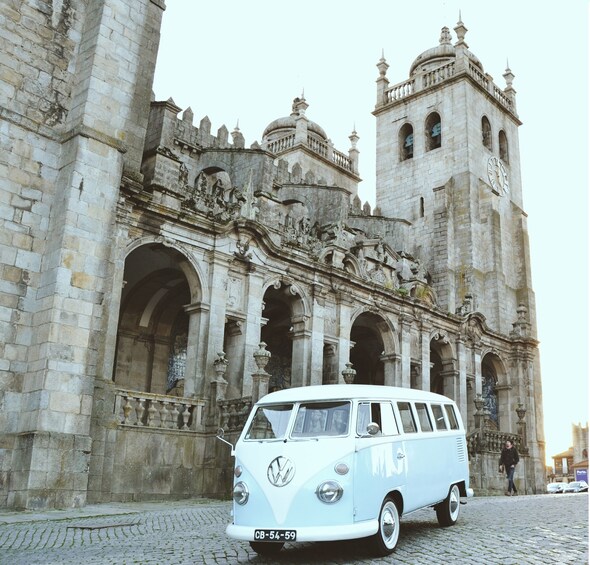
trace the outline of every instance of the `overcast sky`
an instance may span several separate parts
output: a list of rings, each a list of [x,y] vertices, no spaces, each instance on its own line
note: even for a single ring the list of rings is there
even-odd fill
[[[588,91],[588,2],[580,0],[559,3],[544,1],[415,0],[406,3],[389,0],[300,0],[291,3],[272,0],[197,2],[167,0],[154,87],[156,100],[172,98],[182,108],[192,107],[196,125],[205,114],[212,121],[212,134],[224,124],[231,131],[238,123],[248,146],[261,139],[264,128],[274,119],[290,114],[292,99],[305,93],[308,117],[322,126],[338,150],[346,153],[350,147],[349,136],[354,126],[360,137],[360,198],[375,206],[375,119],[371,113],[375,106],[377,70],[376,65],[383,51],[389,64],[388,77],[392,85],[407,79],[410,65],[418,54],[438,44],[441,27],[450,27],[452,35],[460,14],[467,29],[466,42],[499,87],[506,86],[502,75],[508,63],[515,76],[513,85],[517,92],[517,110],[522,123],[519,132],[524,204],[528,219],[541,355],[547,456],[566,450],[572,443],[571,425],[588,421]]]

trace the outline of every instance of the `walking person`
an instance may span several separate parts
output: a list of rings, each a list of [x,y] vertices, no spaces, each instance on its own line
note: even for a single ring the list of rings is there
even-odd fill
[[[517,495],[517,490],[514,484],[514,474],[516,466],[519,461],[519,455],[512,440],[507,440],[505,446],[502,450],[499,462],[501,472],[505,471],[508,482],[508,490],[505,494],[508,496]]]

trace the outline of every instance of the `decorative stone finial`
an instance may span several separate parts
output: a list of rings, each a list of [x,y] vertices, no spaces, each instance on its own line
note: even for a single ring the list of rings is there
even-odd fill
[[[353,125],[353,130],[350,136],[349,135],[349,139],[351,142],[351,147],[352,149],[356,149],[357,143],[359,139],[359,136],[358,136],[354,126]]]
[[[465,41],[465,36],[468,30],[465,26],[461,20],[461,14],[459,14],[459,20],[456,25],[454,29],[456,33],[458,39],[455,45],[461,45],[467,48],[468,46]]]
[[[445,26],[441,29],[441,33],[439,41],[440,44],[451,44],[451,36],[449,28]]]
[[[309,106],[302,94],[302,98],[296,98],[293,100],[292,111],[294,115],[304,116],[306,111]]]
[[[347,385],[348,384],[353,384],[355,376],[356,376],[356,372],[357,371],[352,368],[352,363],[348,362],[347,364],[346,362],[346,367],[342,372],[343,377]]]
[[[506,82],[506,84],[507,90],[512,88],[513,78],[514,80],[515,76],[512,72],[510,68],[507,59],[507,66],[503,76]]]
[[[385,78],[387,70],[389,67],[384,56],[384,52],[382,49],[382,55],[379,61],[376,66],[379,70],[380,76]]]

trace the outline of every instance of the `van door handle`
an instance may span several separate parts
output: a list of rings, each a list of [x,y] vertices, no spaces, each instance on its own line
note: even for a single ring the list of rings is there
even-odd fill
[[[398,452],[397,455],[397,459],[401,459],[405,458],[405,454],[402,452]]]

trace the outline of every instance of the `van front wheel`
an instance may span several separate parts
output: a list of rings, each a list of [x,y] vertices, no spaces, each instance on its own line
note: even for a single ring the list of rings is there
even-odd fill
[[[439,524],[444,527],[452,526],[456,523],[459,517],[460,509],[460,493],[457,485],[453,485],[451,488],[447,497],[444,501],[435,506],[436,513]]]
[[[249,543],[253,551],[260,555],[266,556],[269,555],[275,555],[280,552],[284,544],[279,542],[268,542],[250,541]]]
[[[384,500],[379,517],[379,527],[377,533],[368,539],[371,552],[376,556],[387,556],[393,552],[397,544],[399,536],[400,519],[398,509],[393,499],[388,497]]]

